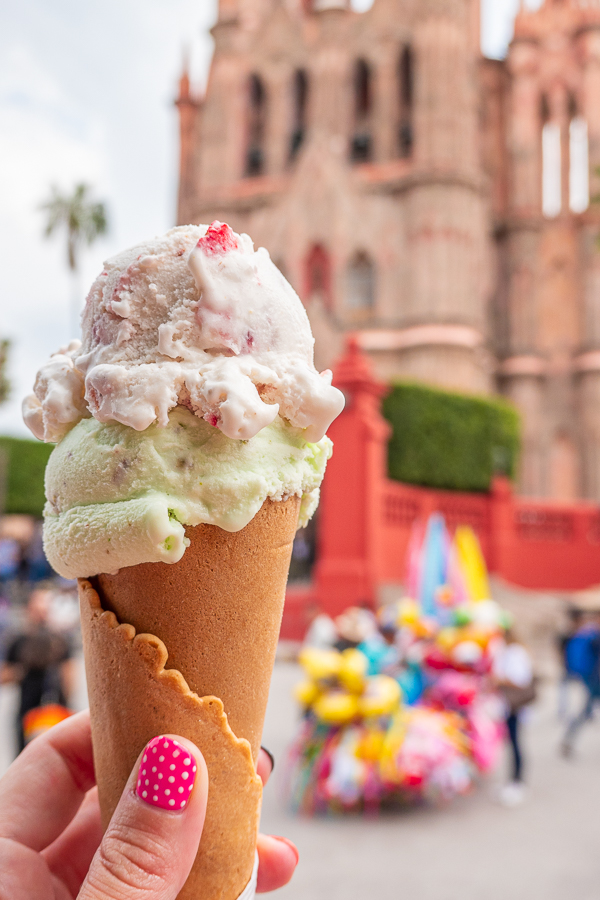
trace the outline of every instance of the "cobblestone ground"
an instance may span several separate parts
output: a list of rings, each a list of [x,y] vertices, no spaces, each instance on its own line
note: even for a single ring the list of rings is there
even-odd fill
[[[556,715],[556,691],[549,685],[541,701],[531,713],[526,728],[530,793],[525,803],[517,809],[504,809],[494,800],[501,773],[483,784],[477,792],[443,809],[423,809],[373,821],[357,819],[297,819],[287,813],[281,797],[284,751],[295,729],[296,709],[289,697],[300,670],[291,663],[277,663],[263,742],[278,756],[278,767],[264,797],[263,829],[271,833],[288,835],[300,849],[300,865],[292,883],[277,894],[283,900],[394,900],[566,900],[598,900],[600,896],[600,830],[597,823],[600,806],[600,716],[583,731],[576,758],[566,762],[556,754],[561,730]],[[10,762],[15,695],[13,687],[0,688],[0,770]],[[85,706],[85,690],[81,676],[77,706]]]

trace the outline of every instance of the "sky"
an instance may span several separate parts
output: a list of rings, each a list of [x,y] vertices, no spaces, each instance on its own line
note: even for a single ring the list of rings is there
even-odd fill
[[[0,334],[12,341],[9,369],[12,391],[9,401],[0,408],[0,434],[30,435],[21,420],[20,407],[23,396],[31,390],[38,366],[71,337],[70,289],[63,236],[43,239],[44,219],[39,207],[48,198],[52,184],[67,192],[80,180],[92,185],[95,198],[107,202],[110,230],[108,236],[83,251],[81,282],[87,288],[101,269],[104,258],[172,226],[175,220],[178,142],[176,110],[173,105],[184,52],[189,56],[192,78],[199,86],[205,82],[213,46],[208,30],[216,15],[216,0],[23,0],[2,6],[0,36]],[[505,52],[519,0],[483,0],[482,44],[485,54],[500,58]],[[357,10],[368,8],[373,0],[353,0]]]

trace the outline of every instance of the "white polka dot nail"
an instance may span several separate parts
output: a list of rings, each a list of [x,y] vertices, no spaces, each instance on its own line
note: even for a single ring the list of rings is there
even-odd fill
[[[136,792],[139,797],[147,803],[168,810],[173,811],[185,808],[189,800],[191,791],[195,780],[197,767],[193,763],[192,759],[177,741],[162,735],[150,741],[145,750],[139,773]],[[152,783],[153,792],[148,791],[149,781],[147,775],[153,775],[158,782],[162,779],[162,784]],[[146,765],[150,754],[152,754],[152,766]],[[160,756],[156,753],[160,749]]]

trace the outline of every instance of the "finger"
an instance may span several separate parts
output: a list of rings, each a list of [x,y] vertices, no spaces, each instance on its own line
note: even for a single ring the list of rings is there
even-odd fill
[[[67,826],[78,810],[86,793],[95,783],[89,717],[87,711],[69,718],[29,744],[12,765],[0,782],[0,838],[8,838],[38,851],[48,846]]]
[[[257,764],[257,773],[263,782],[263,786],[266,785],[274,768],[274,757],[266,748],[261,747],[258,757]]]
[[[130,900],[175,900],[191,869],[198,847],[204,822],[208,792],[208,775],[202,753],[189,741],[174,735],[156,737],[147,745],[134,769],[84,882],[78,900],[104,900],[108,897],[126,897]]]
[[[259,863],[257,885],[257,893],[264,893],[279,889],[288,883],[291,879],[299,859],[298,850],[292,842],[282,837],[268,836],[260,834],[258,839],[257,848],[259,856]]]
[[[72,900],[72,896],[62,884],[50,874],[44,860],[39,853],[23,845],[9,839],[0,838],[0,899],[5,900],[33,900],[33,898],[53,898],[53,900]]]
[[[71,896],[75,897],[79,891],[102,839],[102,828],[97,789],[93,788],[86,796],[77,814],[63,833],[42,854],[50,871],[67,887]]]

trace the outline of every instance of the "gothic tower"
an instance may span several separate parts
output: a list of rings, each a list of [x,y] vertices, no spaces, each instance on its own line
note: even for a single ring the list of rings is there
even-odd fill
[[[506,64],[505,100],[507,201],[496,221],[501,275],[497,289],[499,385],[522,411],[524,444],[521,471],[522,488],[526,493],[569,499],[581,495],[600,499],[600,307],[597,211],[589,206],[589,173],[600,165],[600,4],[568,0],[546,0],[536,12],[520,10]]]
[[[528,494],[568,498],[584,496],[600,500],[600,289],[599,214],[588,198],[599,192],[600,150],[600,0],[546,0],[537,11],[520,10],[506,61],[484,60],[480,52],[480,0],[375,0],[369,12],[355,13],[347,0],[220,0],[218,21],[213,30],[215,50],[205,97],[195,98],[185,74],[180,85],[181,167],[178,218],[181,223],[225,220],[267,248],[305,302],[315,335],[317,364],[322,368],[334,362],[347,332],[355,331],[382,378],[407,377],[473,392],[500,391],[513,400],[522,412],[524,443],[520,486]]]
[[[213,31],[216,45],[207,91],[197,118],[196,143],[180,187],[179,221],[224,218],[266,246],[294,284],[306,304],[317,339],[319,363],[329,366],[339,351],[344,331],[358,330],[381,375],[414,377],[469,390],[489,390],[492,372],[486,355],[487,247],[486,197],[478,147],[479,0],[377,0],[367,14],[353,13],[345,0],[221,0],[218,22]]]

